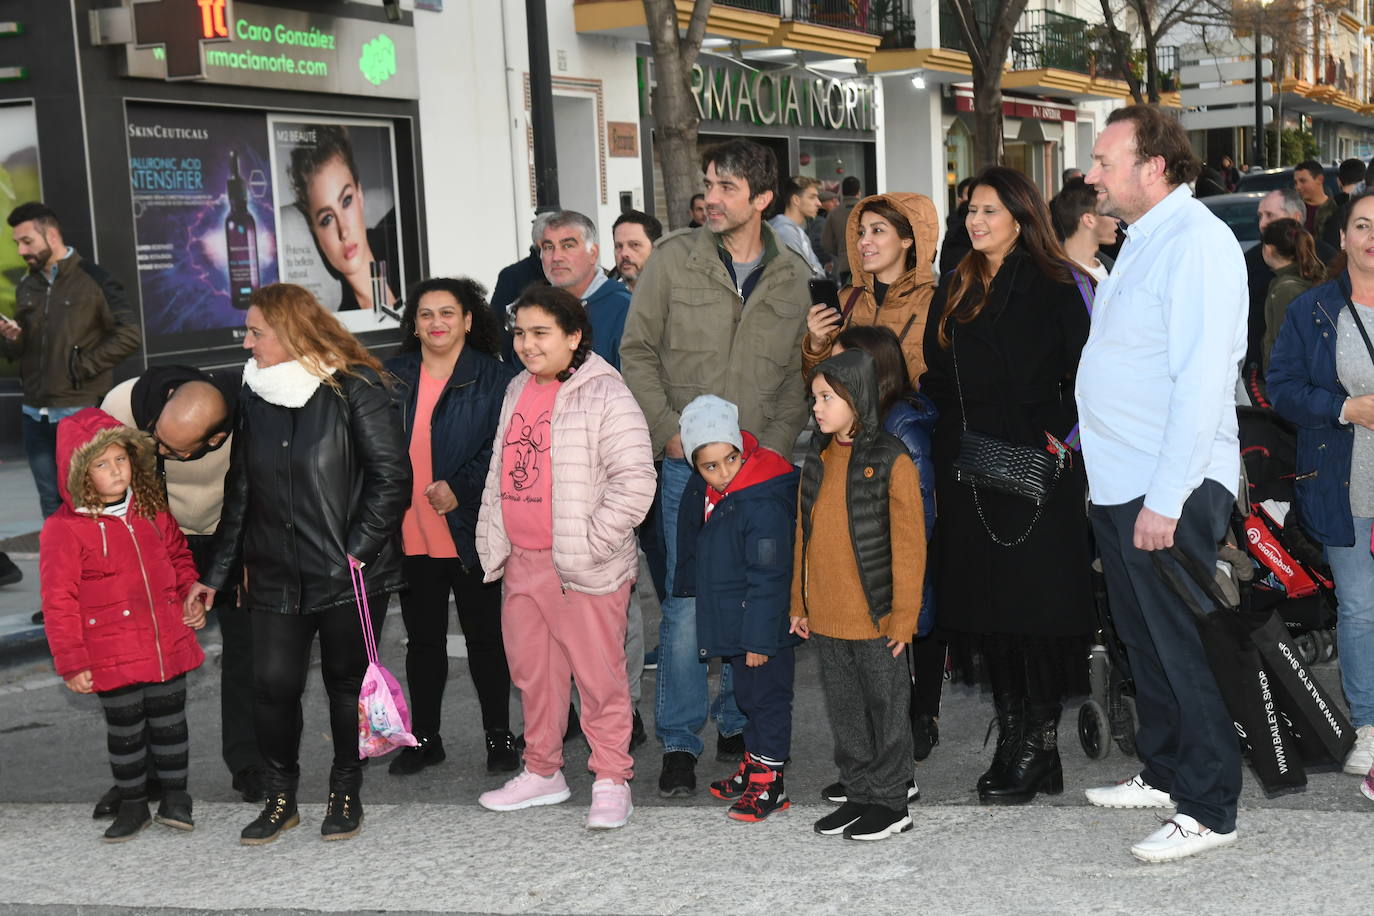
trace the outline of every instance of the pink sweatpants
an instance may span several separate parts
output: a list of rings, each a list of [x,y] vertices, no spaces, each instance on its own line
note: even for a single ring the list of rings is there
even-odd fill
[[[581,697],[581,725],[591,747],[589,767],[596,777],[624,781],[633,777],[633,760],[628,750],[632,727],[632,711],[626,671],[625,643],[630,582],[610,594],[595,596],[563,589],[552,561],[552,550],[528,550],[513,546],[505,567],[502,618],[502,629],[512,682],[522,693],[526,747],[525,767],[539,776],[549,776],[563,766],[563,740],[570,700],[571,682],[575,681]]]

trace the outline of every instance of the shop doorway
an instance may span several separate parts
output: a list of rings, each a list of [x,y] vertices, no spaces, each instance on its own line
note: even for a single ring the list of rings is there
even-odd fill
[[[592,97],[555,94],[553,98],[554,127],[557,144],[559,198],[561,208],[579,212],[596,221],[598,211],[600,182],[595,104]]]

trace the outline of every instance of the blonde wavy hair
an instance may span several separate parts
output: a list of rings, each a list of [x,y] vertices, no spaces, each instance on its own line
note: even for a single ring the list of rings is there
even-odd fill
[[[382,365],[353,334],[343,327],[334,314],[325,309],[311,292],[297,284],[275,283],[260,288],[252,294],[249,305],[258,307],[266,323],[273,328],[289,355],[300,362],[305,369],[337,392],[341,388],[330,370],[361,378],[358,367],[366,367],[385,378]]]
[[[157,474],[155,444],[150,434],[127,427],[108,427],[101,431],[73,452],[70,464],[67,483],[74,509],[99,513],[104,508],[106,500],[96,490],[89,473],[91,463],[111,445],[121,445],[129,457],[133,498],[130,511],[150,520],[167,507],[165,496]]]

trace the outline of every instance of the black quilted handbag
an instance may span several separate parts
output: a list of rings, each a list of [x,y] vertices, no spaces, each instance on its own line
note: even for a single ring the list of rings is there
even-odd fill
[[[988,489],[1024,498],[1037,506],[1043,505],[1049,498],[1059,476],[1060,463],[1047,451],[1017,444],[965,428],[961,435],[959,452],[953,464],[955,479],[976,488]]]
[[[1009,442],[1003,439],[968,429],[957,359],[957,349],[951,339],[951,348],[963,427],[959,451],[953,464],[955,480],[972,487],[975,506],[986,533],[999,546],[1010,547],[1018,546],[1028,538],[1056,484],[1064,461],[1063,452],[1057,457],[1044,450]],[[985,517],[979,496],[979,489],[993,490],[1026,499],[1036,507],[1036,512],[1023,533],[1015,539],[1005,541],[993,531]]]

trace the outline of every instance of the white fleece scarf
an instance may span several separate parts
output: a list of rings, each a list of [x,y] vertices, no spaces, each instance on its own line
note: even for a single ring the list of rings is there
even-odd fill
[[[244,366],[244,382],[257,394],[269,403],[288,408],[298,408],[305,405],[321,384],[321,379],[312,373],[297,359],[260,369],[251,356]],[[332,376],[336,370],[330,367],[326,372]]]

